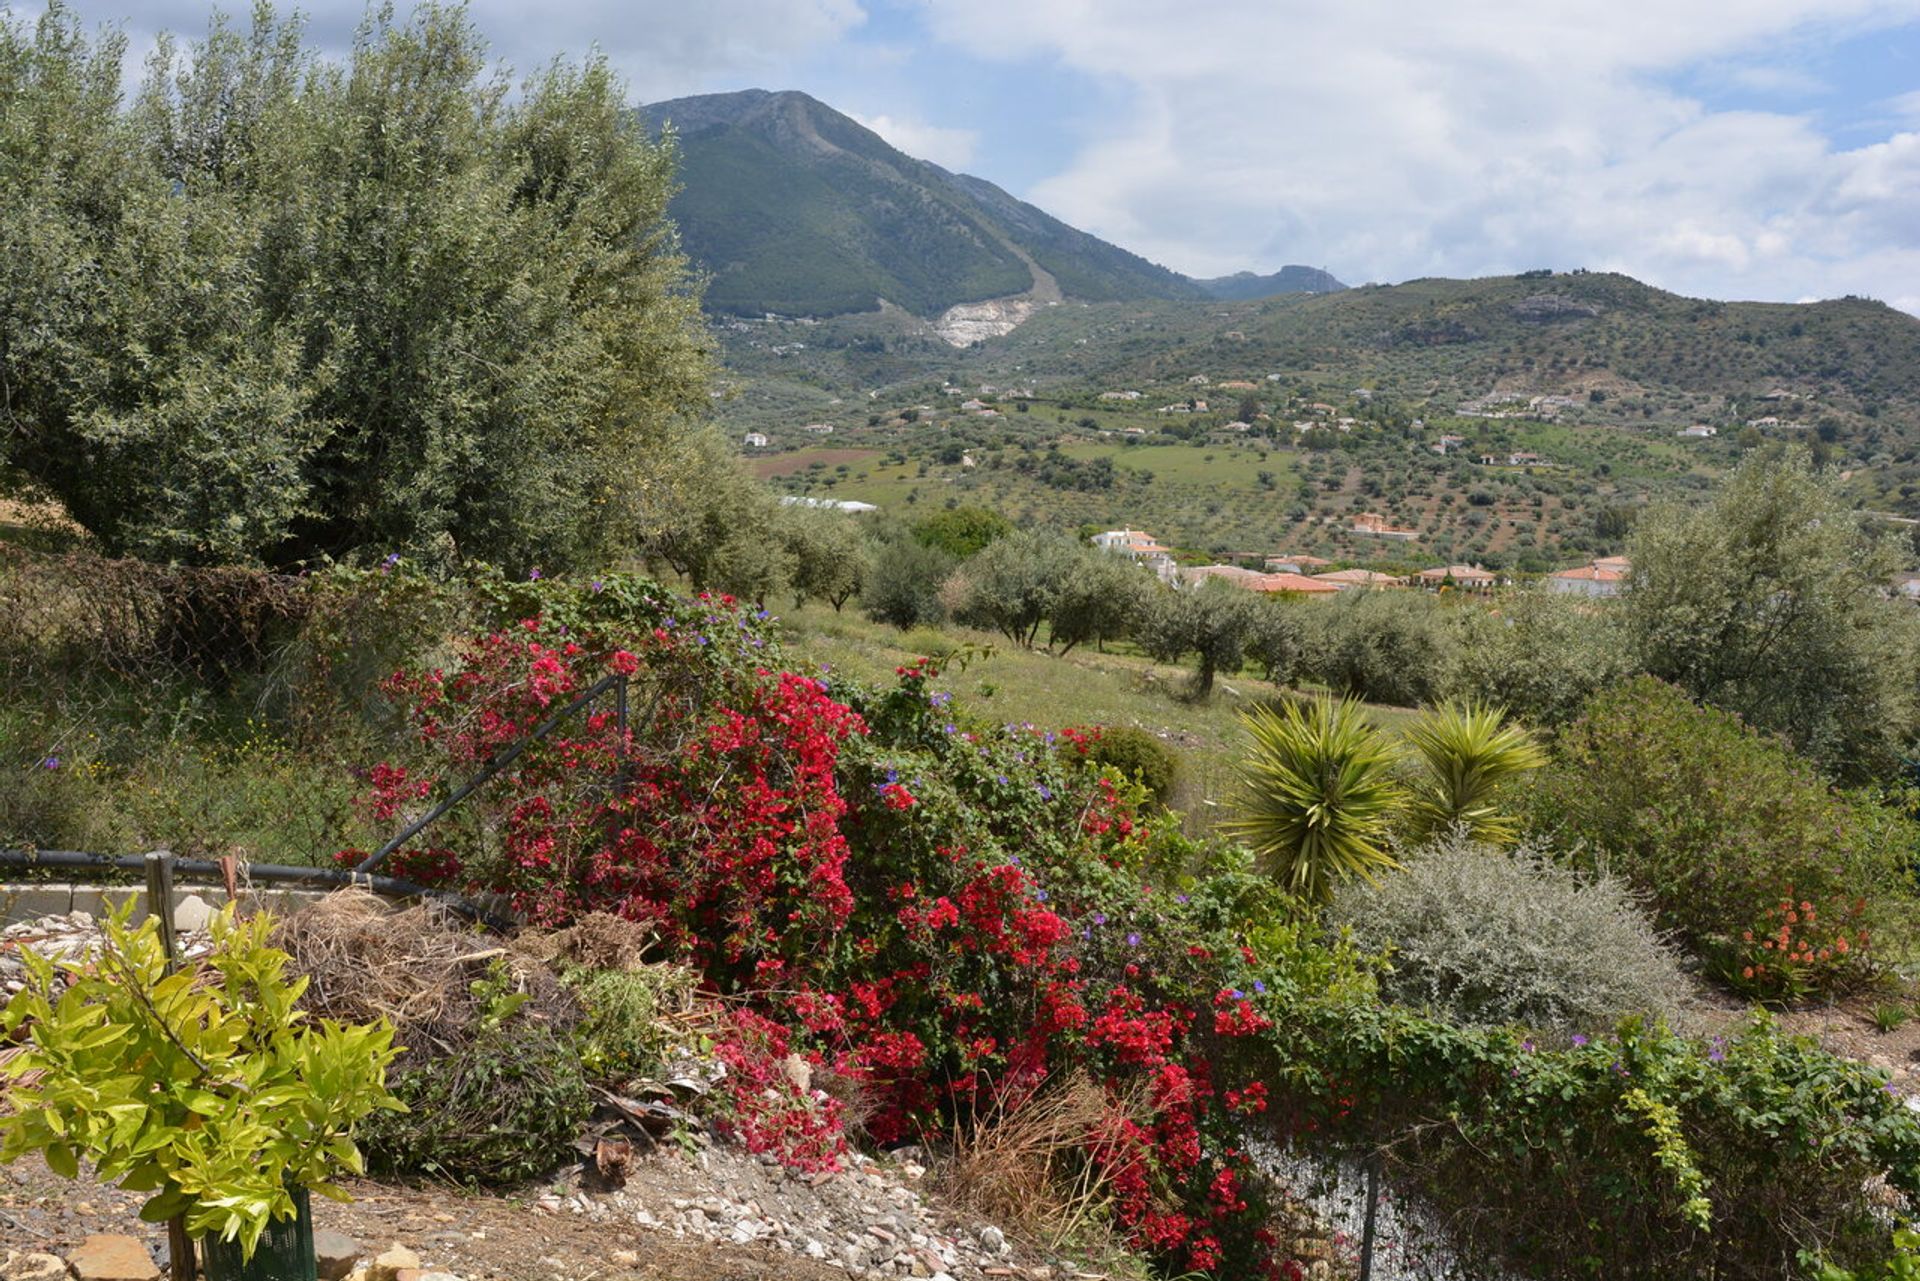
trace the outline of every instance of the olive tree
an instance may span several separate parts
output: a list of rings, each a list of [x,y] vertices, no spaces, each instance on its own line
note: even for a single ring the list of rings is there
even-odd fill
[[[1646,671],[1763,729],[1779,732],[1838,776],[1856,780],[1895,769],[1920,717],[1920,615],[1888,591],[1889,579],[1903,561],[1894,540],[1869,529],[1830,477],[1816,471],[1804,450],[1754,455],[1731,474],[1708,504],[1694,509],[1671,504],[1646,513],[1628,546],[1633,565],[1625,597],[1625,620],[1635,656]]]
[[[675,150],[641,132],[605,59],[547,65],[511,93],[462,8],[428,3],[404,21],[375,9],[343,62],[327,62],[305,44],[300,23],[260,3],[245,31],[220,17],[187,51],[163,38],[132,101],[122,97],[123,36],[88,34],[70,8],[55,0],[36,24],[0,17],[0,370],[0,465],[57,501],[109,551],[188,562],[249,561],[282,567],[391,549],[482,557],[513,567],[568,565],[624,548],[674,506],[687,478],[666,468],[685,415],[706,406],[707,345],[667,213]]]

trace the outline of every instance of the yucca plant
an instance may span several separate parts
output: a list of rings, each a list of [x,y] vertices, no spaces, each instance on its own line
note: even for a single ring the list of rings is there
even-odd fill
[[[1305,704],[1288,704],[1278,712],[1262,706],[1242,718],[1250,739],[1250,754],[1242,765],[1238,816],[1226,824],[1227,833],[1245,842],[1285,890],[1316,906],[1330,901],[1337,882],[1358,877],[1372,882],[1375,873],[1397,865],[1381,843],[1406,796],[1395,778],[1395,748],[1368,720],[1360,701],[1324,698]]]
[[[1546,753],[1524,728],[1509,723],[1501,707],[1470,698],[1447,701],[1427,711],[1404,733],[1424,767],[1414,786],[1408,814],[1416,834],[1424,838],[1462,826],[1472,840],[1491,844],[1510,844],[1518,837],[1518,823],[1497,808],[1503,786],[1547,763]]]

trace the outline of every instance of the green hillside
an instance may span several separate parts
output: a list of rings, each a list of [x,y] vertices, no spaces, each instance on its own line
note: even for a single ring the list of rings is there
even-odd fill
[[[1277,272],[1264,275],[1242,271],[1229,276],[1195,281],[1211,297],[1226,300],[1251,300],[1296,293],[1332,293],[1348,287],[1325,270],[1297,265],[1287,265]]]
[[[1046,307],[1008,336],[958,352],[908,316],[871,314],[815,324],[738,322],[724,333],[734,394],[721,411],[729,426],[768,434],[755,466],[787,489],[872,501],[895,512],[959,502],[990,506],[1026,524],[1141,524],[1197,555],[1281,549],[1361,562],[1478,559],[1533,571],[1618,549],[1639,510],[1658,497],[1698,495],[1749,449],[1798,441],[1846,478],[1861,508],[1920,517],[1920,320],[1858,298],[1803,305],[1697,302],[1616,275],[1578,274],[1411,283],[1248,302],[1145,301]],[[1388,543],[1353,533],[1353,517],[1369,511],[1422,534],[1416,543]],[[836,425],[828,439],[798,430],[809,421]],[[988,416],[959,407],[977,396],[999,412]],[[1697,423],[1717,429],[1705,440],[1677,435]],[[1540,461],[1507,466],[1512,454],[1535,454]]]
[[[652,126],[671,124],[680,135],[682,188],[671,207],[688,253],[711,277],[705,300],[711,312],[750,315],[766,312],[826,316],[873,310],[883,299],[918,316],[933,317],[953,305],[1022,293],[1040,283],[1027,259],[1049,274],[1066,297],[1093,300],[1202,297],[1193,282],[1066,225],[986,182],[906,156],[865,127],[803,94],[753,91],[672,100],[640,109]]]

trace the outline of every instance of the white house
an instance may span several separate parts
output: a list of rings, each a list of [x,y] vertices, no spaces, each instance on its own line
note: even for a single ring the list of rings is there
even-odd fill
[[[744,437],[744,445],[749,448],[763,448],[768,447],[770,443],[769,439],[765,434],[758,432],[747,432]]]
[[[1599,558],[1587,565],[1557,572],[1548,576],[1545,581],[1546,588],[1554,593],[1578,595],[1594,598],[1608,598],[1620,595],[1632,567],[1625,557]]]
[[[832,434],[835,429],[832,424],[820,423],[811,423],[803,426],[802,430],[812,434],[819,435]]]
[[[1161,544],[1151,535],[1143,531],[1122,528],[1093,535],[1091,541],[1097,548],[1113,554],[1124,555],[1138,563],[1145,565],[1164,581],[1172,582],[1177,578],[1178,571],[1170,549]]]
[[[1717,428],[1710,425],[1696,424],[1679,430],[1676,435],[1685,438],[1705,439],[1717,436]]]

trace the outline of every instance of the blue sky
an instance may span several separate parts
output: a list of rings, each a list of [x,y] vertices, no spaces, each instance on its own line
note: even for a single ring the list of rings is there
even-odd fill
[[[1920,0],[1378,0],[542,0],[471,0],[501,59],[522,66],[598,44],[624,72],[638,101],[749,87],[802,89],[857,117],[911,153],[991,179],[1073,223],[1180,270],[1205,275],[1307,262],[1354,282],[1504,272],[1540,266],[1618,269],[1689,295],[1785,300],[1867,293],[1920,315]],[[87,19],[123,23],[139,47],[161,26],[190,35],[205,26],[202,0],[73,0]],[[315,40],[338,49],[365,7],[356,0],[307,0]]]

